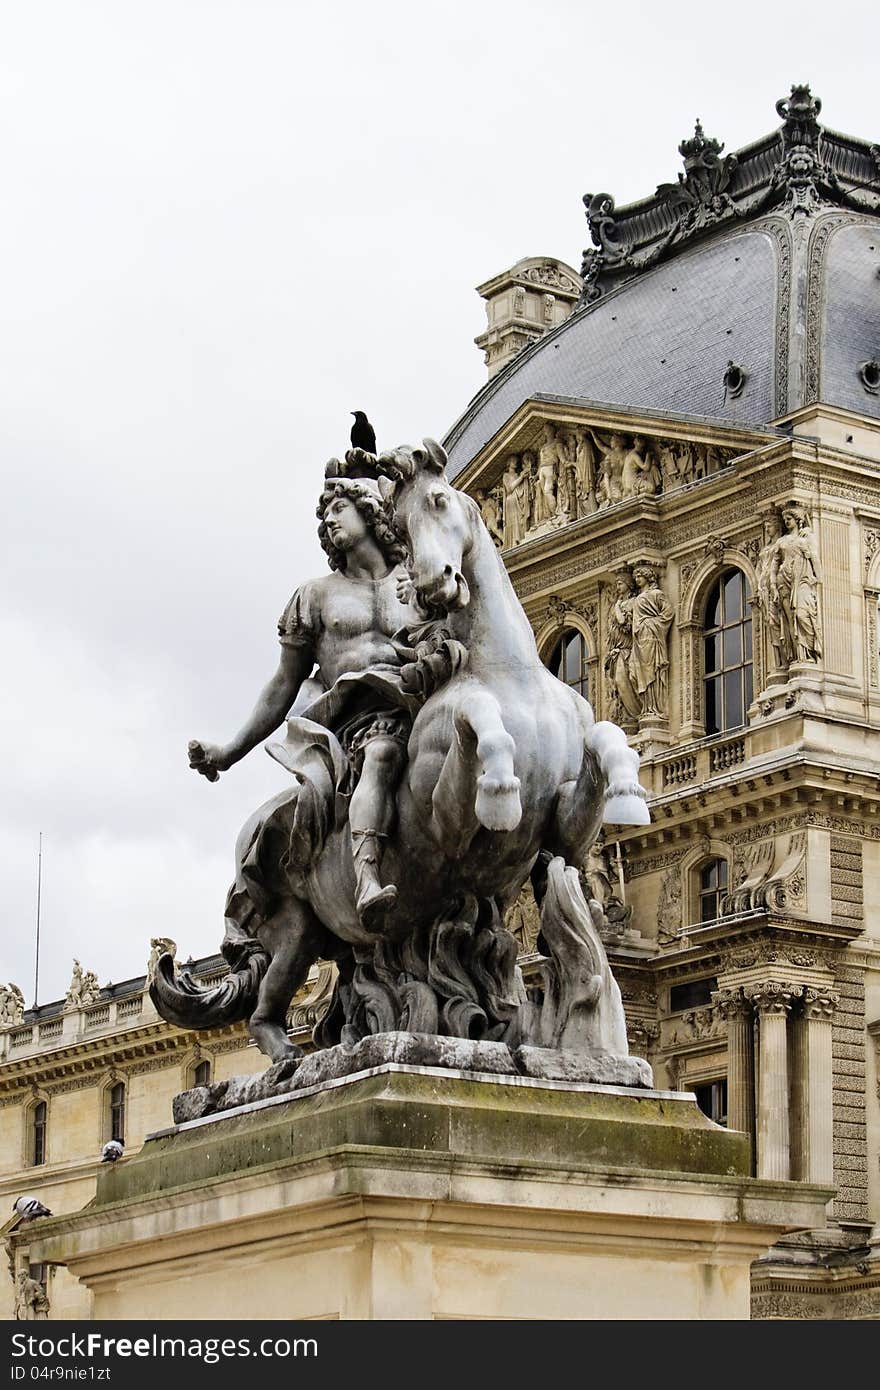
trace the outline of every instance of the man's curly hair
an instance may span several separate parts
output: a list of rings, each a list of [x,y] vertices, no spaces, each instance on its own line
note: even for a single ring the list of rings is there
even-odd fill
[[[324,519],[327,508],[337,496],[343,495],[352,502],[366,522],[375,541],[390,567],[394,567],[405,559],[407,553],[406,548],[395,532],[381,500],[375,496],[374,492],[360,480],[343,477],[327,478],[316,512],[319,519],[318,536],[321,545],[327,555],[331,569],[344,572],[346,567],[346,555],[330,541]]]

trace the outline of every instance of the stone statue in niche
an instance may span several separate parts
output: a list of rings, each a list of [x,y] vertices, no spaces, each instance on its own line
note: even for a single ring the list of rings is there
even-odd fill
[[[7,985],[0,987],[0,1026],[15,1026],[23,1022],[24,1010],[24,995],[18,986],[11,982]]]
[[[641,702],[632,681],[631,668],[633,640],[631,608],[631,602],[636,590],[635,582],[629,572],[623,572],[615,578],[615,595],[611,609],[607,633],[607,647],[604,665],[613,694],[614,703],[613,716],[616,722],[631,726],[636,723],[641,712]]]
[[[648,565],[637,565],[632,571],[637,593],[628,601],[632,632],[632,647],[629,666],[630,679],[639,699],[641,717],[650,716],[665,717],[667,713],[668,693],[668,634],[674,618],[674,610],[659,585],[656,571]]]
[[[497,489],[488,490],[480,489],[475,492],[475,497],[485,524],[490,535],[497,546],[502,549],[504,542],[503,520],[499,504],[499,497]]]
[[[781,623],[783,652],[788,662],[819,662],[822,654],[819,620],[817,587],[820,579],[820,566],[816,546],[811,532],[809,514],[798,504],[792,503],[780,509],[784,532],[775,540],[769,560],[767,579],[771,601],[778,604]]]
[[[772,666],[777,671],[784,672],[787,662],[783,634],[782,614],[778,586],[771,584],[770,573],[777,546],[782,534],[782,525],[778,514],[774,513],[765,522],[765,540],[756,562],[756,578],[757,602],[764,621],[772,652]]]
[[[239,836],[223,948],[231,972],[213,987],[202,987],[166,953],[157,962],[149,991],[161,1016],[184,1027],[209,1028],[247,1018],[252,1037],[275,1063],[271,1081],[290,1089],[364,1066],[364,1057],[461,1058],[463,1046],[497,1046],[511,1072],[559,1076],[558,1049],[576,1054],[585,1080],[597,1052],[617,1059],[612,1070],[624,1084],[649,1084],[647,1064],[627,1056],[622,1002],[578,876],[601,824],[648,824],[646,797],[638,782],[638,758],[617,726],[595,721],[589,704],[542,665],[531,630],[476,503],[447,483],[441,446],[430,440],[374,457],[356,449],[328,465],[318,510],[320,536],[333,571],[300,587],[281,618],[281,661],[245,726],[225,746],[191,742],[190,765],[212,782],[283,724],[287,732],[268,751],[291,776],[288,784],[249,818]],[[327,1053],[305,1059],[286,1034],[290,1002],[316,958],[338,962],[334,997],[314,1036]],[[541,1001],[527,999],[504,916],[530,878],[540,912],[545,987]],[[520,480],[520,460],[509,471]]]
[[[503,501],[503,547],[507,549],[519,543],[527,533],[529,521],[529,495],[530,481],[521,461],[516,455],[510,455],[501,482]]]

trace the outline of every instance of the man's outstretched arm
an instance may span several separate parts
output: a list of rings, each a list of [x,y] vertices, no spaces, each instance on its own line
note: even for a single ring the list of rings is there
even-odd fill
[[[251,716],[230,742],[223,746],[192,740],[188,746],[189,763],[191,767],[211,781],[216,781],[220,773],[231,767],[271,734],[280,726],[295,700],[303,681],[311,674],[314,662],[311,650],[305,646],[283,645],[278,669],[261,692]]]

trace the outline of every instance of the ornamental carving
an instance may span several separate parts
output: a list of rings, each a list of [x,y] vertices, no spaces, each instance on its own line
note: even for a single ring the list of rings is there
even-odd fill
[[[822,102],[804,85],[797,85],[775,105],[782,122],[776,141],[764,140],[736,154],[724,154],[724,144],[706,134],[698,121],[693,136],[678,146],[685,167],[674,182],[660,184],[653,196],[618,210],[611,193],[587,194],[583,198],[592,245],[583,254],[581,303],[593,302],[608,288],[660,262],[682,246],[716,226],[746,218],[780,205],[791,215],[804,217],[829,203],[875,213],[880,209],[880,177],[877,149],[822,130],[818,122]]]
[[[759,1014],[788,1015],[794,1003],[803,993],[803,986],[790,982],[770,981],[747,985],[744,990],[745,996],[750,999]]]
[[[865,575],[867,576],[869,570],[873,559],[880,547],[880,530],[873,528],[864,530],[864,565]]]
[[[810,1020],[826,1021],[830,1022],[836,1007],[839,1002],[839,995],[832,990],[822,990],[811,987],[806,987],[803,996],[803,1011],[804,1017]]]
[[[733,1019],[751,1015],[751,1003],[745,997],[742,990],[725,988],[713,991],[711,996],[713,1005],[719,1017],[729,1023]]]
[[[520,954],[533,954],[537,949],[537,940],[540,930],[540,913],[530,886],[526,886],[521,891],[515,902],[508,911],[505,920],[505,927],[516,939]]]
[[[779,840],[771,839],[760,841],[744,852],[738,864],[736,876],[736,886],[724,897],[722,909],[724,915],[746,912],[762,908],[779,913],[806,907],[806,833],[801,830]]]
[[[641,1020],[628,1020],[626,1025],[628,1042],[631,1053],[635,1055],[644,1055],[651,1052],[656,1046],[659,1040],[660,1032],[658,1024]]]
[[[572,294],[578,294],[579,287],[575,280],[563,272],[552,262],[546,262],[536,266],[532,266],[516,273],[522,278],[539,285],[545,286]]]
[[[668,945],[677,942],[682,925],[682,895],[681,872],[677,863],[666,874],[661,884],[657,906],[657,940],[660,945]]]
[[[698,1041],[704,1041],[717,1038],[723,1033],[724,1015],[713,1006],[684,1011],[679,1022],[670,1035],[669,1042],[671,1046]]]

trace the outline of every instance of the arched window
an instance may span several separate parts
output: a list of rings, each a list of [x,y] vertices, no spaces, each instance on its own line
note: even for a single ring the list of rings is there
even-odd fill
[[[713,734],[741,727],[745,724],[747,711],[753,697],[751,591],[747,577],[740,570],[732,569],[722,574],[709,594],[705,612],[704,629],[704,689],[706,734]]]
[[[211,1065],[209,1060],[202,1060],[195,1068],[193,1074],[193,1086],[205,1086],[210,1083],[211,1075]]]
[[[109,1095],[110,1117],[110,1138],[124,1145],[125,1115],[125,1086],[123,1082],[117,1082],[111,1089]]]
[[[704,922],[714,921],[722,915],[722,901],[728,890],[728,866],[725,859],[715,858],[704,863],[698,871],[698,899],[699,921]]]
[[[31,1114],[30,1156],[32,1166],[38,1166],[46,1163],[47,1113],[47,1102],[39,1101],[33,1108]]]
[[[589,699],[588,680],[588,655],[586,643],[582,634],[574,629],[566,629],[554,647],[546,663],[547,667],[556,677],[576,690],[586,699]]]

